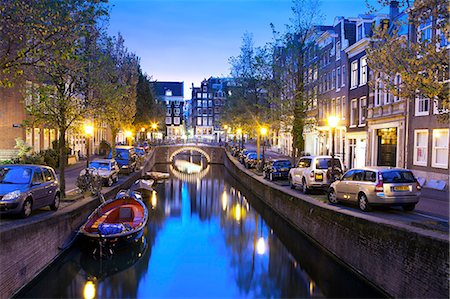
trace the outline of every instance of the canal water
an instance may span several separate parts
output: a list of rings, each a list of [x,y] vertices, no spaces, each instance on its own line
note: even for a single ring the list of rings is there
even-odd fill
[[[259,200],[229,175],[223,166],[214,165],[206,166],[200,173],[192,174],[181,173],[172,165],[156,165],[157,170],[170,172],[170,179],[158,183],[153,193],[144,199],[149,209],[150,219],[142,237],[129,247],[118,250],[109,258],[97,259],[87,251],[83,242],[78,241],[16,296],[26,298],[206,298],[306,298],[313,297],[374,298],[384,296],[376,288],[347,268],[305,236],[292,229],[288,224],[274,214]]]

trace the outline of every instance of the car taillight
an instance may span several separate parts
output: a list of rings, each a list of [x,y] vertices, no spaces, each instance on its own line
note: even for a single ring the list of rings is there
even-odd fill
[[[314,176],[314,171],[311,171],[310,176],[312,179]]]
[[[378,173],[378,182],[375,187],[375,191],[378,192],[383,192],[384,190],[383,183],[383,179],[381,173]]]

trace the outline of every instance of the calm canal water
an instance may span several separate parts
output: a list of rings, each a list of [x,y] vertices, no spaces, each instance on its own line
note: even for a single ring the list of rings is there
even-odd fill
[[[112,258],[99,260],[82,250],[84,243],[78,242],[21,292],[17,297],[48,298],[75,298],[92,297],[94,289],[96,298],[254,298],[365,297],[375,298],[383,296],[368,283],[336,261],[303,235],[293,230],[236,181],[228,175],[224,167],[211,165],[199,174],[191,175],[183,174],[166,165],[157,165],[157,170],[171,172],[171,178],[158,184],[154,193],[145,199],[150,215],[149,222],[141,239],[129,248],[115,252]],[[84,289],[91,289],[91,294],[84,293]]]

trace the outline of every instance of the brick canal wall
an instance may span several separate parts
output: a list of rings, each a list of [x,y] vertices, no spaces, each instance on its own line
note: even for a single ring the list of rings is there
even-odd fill
[[[276,185],[248,171],[233,158],[227,154],[224,164],[232,176],[239,181],[294,227],[314,239],[323,247],[393,297],[414,298],[449,298],[449,248],[448,235],[431,231],[382,220],[369,214],[344,209],[317,201],[301,194],[297,191]]]
[[[55,212],[45,212],[38,215],[33,215],[29,218],[24,220],[17,219],[18,225],[6,225],[0,226],[0,298],[10,298],[21,288],[27,284],[43,270],[62,253],[61,248],[66,246],[74,237],[74,233],[86,220],[89,215],[100,203],[99,199],[91,197],[80,199],[66,207]],[[126,189],[136,180],[141,176],[141,172],[137,172],[126,177],[128,178],[121,184],[110,189],[105,194],[105,198],[111,198],[121,189]],[[143,169],[145,171],[152,168],[154,164],[155,158],[153,150],[147,159]]]

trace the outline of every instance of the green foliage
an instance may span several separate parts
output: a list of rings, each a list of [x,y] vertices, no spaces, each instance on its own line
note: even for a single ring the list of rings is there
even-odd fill
[[[17,155],[19,159],[21,159],[31,152],[32,148],[32,147],[25,143],[25,141],[19,137],[15,139],[16,144],[14,148],[18,149],[18,153]]]

